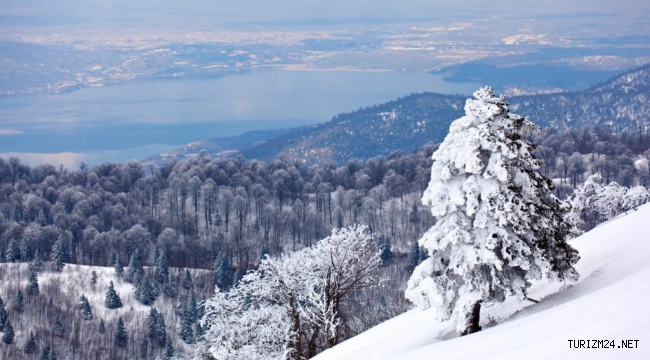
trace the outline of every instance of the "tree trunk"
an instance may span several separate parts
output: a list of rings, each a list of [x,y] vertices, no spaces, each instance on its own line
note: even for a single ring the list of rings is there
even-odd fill
[[[463,336],[477,332],[481,330],[481,328],[479,325],[480,315],[481,303],[477,302],[472,305],[470,314],[467,321],[467,325],[464,331],[460,331],[460,336]]]

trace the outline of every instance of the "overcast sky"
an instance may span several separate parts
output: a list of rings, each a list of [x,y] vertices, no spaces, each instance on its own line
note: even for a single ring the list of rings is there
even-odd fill
[[[337,20],[353,19],[363,22],[386,22],[412,19],[443,18],[451,16],[472,19],[488,16],[535,16],[560,15],[569,16],[580,13],[597,13],[607,16],[627,16],[634,17],[647,16],[650,5],[648,0],[562,0],[504,0],[494,1],[472,0],[304,0],[99,0],[1,0],[0,12],[5,24],[36,25],[40,22],[47,25],[76,22],[107,26],[116,21],[139,22],[143,24],[164,21],[184,23],[194,18],[208,18],[224,25],[244,25],[252,22],[265,23],[313,20]]]

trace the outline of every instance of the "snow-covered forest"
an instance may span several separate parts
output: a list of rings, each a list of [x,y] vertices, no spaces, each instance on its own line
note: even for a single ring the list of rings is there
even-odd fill
[[[363,161],[351,160],[342,165],[308,166],[279,159],[269,163],[240,158],[211,160],[205,155],[156,169],[133,160],[124,164],[109,163],[72,170],[46,165],[30,167],[13,158],[0,160],[0,257],[2,261],[0,293],[13,335],[9,336],[0,306],[0,321],[5,339],[2,352],[15,358],[53,352],[61,358],[81,359],[111,348],[111,358],[170,358],[173,352],[191,354],[190,347],[206,333],[217,336],[209,321],[199,321],[205,310],[199,302],[211,297],[216,287],[226,294],[206,302],[208,309],[228,323],[242,322],[214,309],[217,303],[236,307],[264,289],[243,286],[252,280],[297,281],[293,287],[320,289],[325,285],[291,277],[291,267],[311,268],[302,261],[330,239],[340,230],[363,224],[369,253],[381,260],[369,275],[380,285],[354,288],[337,299],[345,299],[336,310],[322,293],[264,292],[285,300],[270,305],[283,307],[295,295],[301,307],[288,307],[304,325],[292,327],[286,318],[275,319],[283,326],[267,330],[286,330],[286,342],[272,344],[276,355],[308,358],[410,308],[404,294],[411,273],[429,254],[416,242],[435,224],[429,208],[420,201],[431,178],[432,155],[439,146],[430,144],[409,155],[398,151],[388,157],[376,157]],[[569,200],[573,209],[566,219],[584,231],[621,213],[634,210],[650,199],[646,187],[650,182],[650,139],[647,133],[615,133],[603,128],[545,129],[529,136],[531,152],[541,161],[539,173],[553,181],[554,189],[549,186],[547,195]],[[122,308],[105,299],[112,280],[124,303]],[[78,345],[89,334],[98,334],[90,349]],[[326,266],[315,260],[309,263],[314,274],[322,274]],[[228,349],[203,350],[217,354],[230,354]],[[272,309],[268,303],[259,302],[256,309]],[[242,358],[260,351],[252,348]],[[73,274],[67,264],[76,264]],[[102,321],[106,321],[104,331],[99,331]],[[127,336],[118,336],[120,327]],[[277,277],[268,277],[276,269]],[[89,316],[85,303],[92,309]]]

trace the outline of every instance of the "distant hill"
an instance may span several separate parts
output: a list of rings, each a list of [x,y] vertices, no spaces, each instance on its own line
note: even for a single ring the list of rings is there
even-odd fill
[[[234,137],[225,137],[193,142],[182,147],[171,150],[167,152],[158,154],[143,160],[146,163],[152,163],[161,166],[174,160],[179,161],[195,156],[202,152],[204,152],[212,158],[220,158],[229,157],[237,154],[239,150],[251,147],[257,144],[279,136],[290,131],[290,129],[274,129],[270,130],[250,131]]]
[[[352,158],[364,159],[380,155],[387,155],[397,150],[411,151],[430,141],[439,142],[443,140],[452,121],[464,114],[465,96],[424,93],[407,96],[391,102],[338,115],[326,123],[311,127],[298,129],[241,151],[244,157],[268,161],[280,156],[290,160],[302,160],[308,163],[342,163]],[[509,99],[512,112],[526,117],[542,127],[581,127],[589,125],[606,126],[617,132],[626,129],[636,131],[640,128],[647,132],[650,118],[650,66],[647,65],[620,75],[583,91],[513,97]]]

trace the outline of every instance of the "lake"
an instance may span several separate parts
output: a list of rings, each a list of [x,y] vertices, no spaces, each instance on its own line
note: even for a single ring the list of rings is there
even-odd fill
[[[0,156],[14,155],[31,164],[50,162],[71,166],[83,161],[94,164],[106,161],[123,161],[133,158],[141,158],[194,141],[236,135],[246,131],[307,125],[327,121],[337,114],[385,102],[417,92],[432,92],[469,95],[479,87],[475,84],[446,83],[440,75],[400,72],[324,71],[300,71],[275,68],[264,68],[249,72],[202,80],[189,79],[169,80],[136,80],[117,85],[95,88],[87,88],[64,94],[34,94],[0,98]]]

